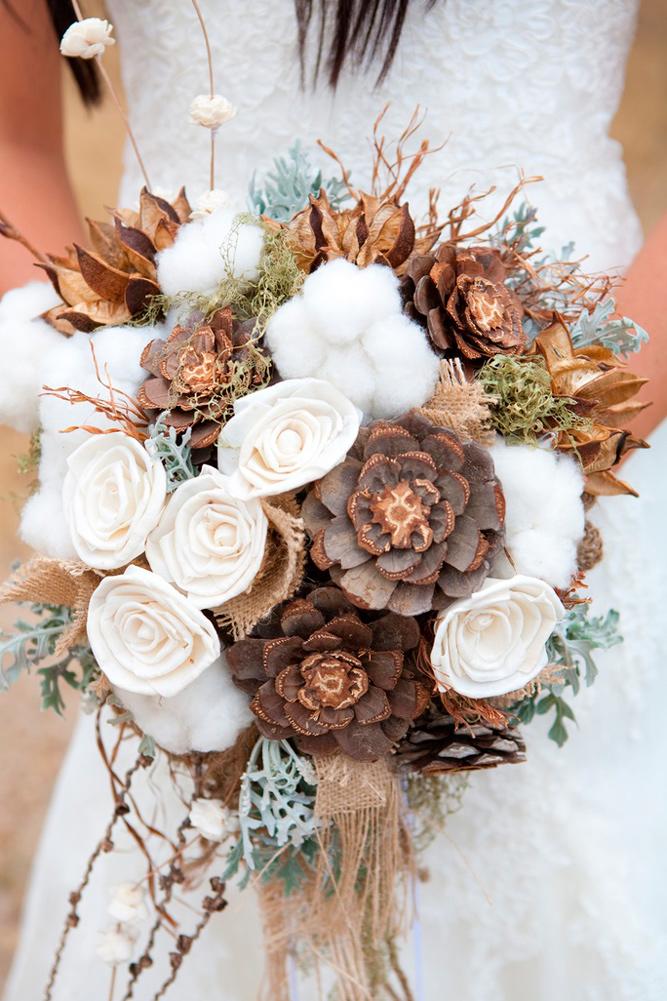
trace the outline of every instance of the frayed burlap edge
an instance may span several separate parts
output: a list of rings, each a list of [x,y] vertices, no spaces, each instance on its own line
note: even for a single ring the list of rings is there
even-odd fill
[[[327,965],[336,977],[336,998],[340,1001],[375,1001],[387,976],[383,952],[405,928],[409,919],[408,875],[415,873],[409,834],[403,819],[399,778],[386,760],[366,763],[338,754],[313,758],[319,779],[315,805],[319,844],[316,871],[309,875],[301,891],[287,897],[278,883],[257,881],[262,912],[267,960],[266,1000],[289,1001],[286,957],[296,944],[321,981],[321,969]],[[331,869],[332,850],[335,843],[338,866],[335,874]]]
[[[305,560],[305,531],[298,504],[293,495],[283,495],[261,502],[269,523],[269,530],[264,562],[250,589],[214,611],[215,620],[221,628],[230,630],[235,641],[244,638],[256,624],[268,615],[277,604],[292,597],[302,582]]]
[[[460,361],[456,360],[443,360],[440,365],[440,378],[433,397],[417,411],[434,424],[451,430],[464,439],[471,439],[485,445],[493,444],[495,433],[492,427],[490,405],[492,400],[485,392],[479,383],[467,379]]]
[[[84,564],[76,561],[60,561],[43,557],[36,557],[23,566],[17,574],[0,588],[0,603],[25,602],[63,606],[70,608],[72,612],[72,621],[59,637],[54,650],[54,656],[60,656],[72,647],[85,640],[88,608],[92,594],[100,582],[99,576]]]

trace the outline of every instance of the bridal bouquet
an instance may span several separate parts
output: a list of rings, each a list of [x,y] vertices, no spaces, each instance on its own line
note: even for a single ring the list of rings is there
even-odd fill
[[[622,360],[646,338],[642,330],[616,313],[609,280],[539,251],[536,212],[525,204],[512,208],[523,179],[492,220],[478,223],[479,194],[441,210],[434,192],[426,219],[416,219],[407,200],[408,183],[429,151],[427,142],[408,154],[414,122],[391,150],[375,125],[375,163],[371,180],[324,177],[297,144],[262,181],[253,180],[245,213],[214,189],[193,209],[182,190],[173,201],[143,188],[137,208],[89,225],[89,244],[37,259],[48,278],[7,294],[0,305],[0,326],[12,345],[0,390],[0,418],[32,434],[35,489],[23,509],[21,534],[40,554],[17,570],[1,597],[29,605],[30,617],[2,639],[2,686],[36,665],[45,705],[61,711],[65,687],[76,689],[116,740],[112,753],[99,741],[115,795],[111,819],[74,892],[47,993],[48,998],[93,865],[113,847],[116,828],[130,825],[148,863],[145,882],[119,887],[99,954],[114,966],[127,964],[127,999],[150,964],[157,937],[169,922],[175,887],[208,881],[193,927],[179,926],[160,998],[213,913],[225,907],[225,883],[236,878],[258,890],[264,916],[270,997],[288,998],[287,961],[332,965],[340,999],[410,995],[395,948],[406,919],[418,851],[461,796],[463,772],[523,761],[526,747],[517,725],[549,715],[551,738],[562,745],[573,713],[568,698],[596,676],[591,651],[619,641],[616,613],[592,618],[584,576],[602,556],[602,540],[593,523],[596,496],[634,492],[613,470],[628,450],[645,445],[627,430],[641,385]],[[137,811],[132,784],[162,761],[183,802],[167,865],[157,860],[156,826]],[[230,109],[203,97],[192,113],[217,128]],[[136,741],[133,764],[123,776],[115,765],[118,746]],[[5,218],[3,235],[24,240]]]

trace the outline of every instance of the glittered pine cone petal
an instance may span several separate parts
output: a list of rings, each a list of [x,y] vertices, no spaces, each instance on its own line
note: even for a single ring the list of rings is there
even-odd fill
[[[312,539],[311,558],[321,570],[326,570],[354,605],[369,610],[388,609],[408,618],[443,606],[451,599],[470,595],[482,585],[503,539],[504,500],[489,451],[473,442],[464,442],[451,432],[435,425],[414,411],[396,421],[378,421],[363,429],[353,449],[343,463],[312,488],[303,506],[304,523]]]
[[[557,448],[568,451],[575,449],[586,475],[586,490],[593,495],[637,494],[632,488],[614,475],[612,469],[630,449],[649,447],[646,442],[634,436],[623,427],[648,405],[633,399],[647,381],[631,373],[611,350],[598,345],[575,349],[568,328],[559,318],[539,334],[535,341],[534,350],[542,355],[551,378],[553,394],[573,399],[573,408],[578,408],[590,420],[590,426],[559,436]]]
[[[260,636],[235,642],[227,651],[227,660],[236,683],[254,697],[251,704],[261,731],[270,736],[293,736],[303,750],[313,753],[328,753],[336,747],[357,760],[373,760],[389,753],[412,719],[425,709],[429,696],[428,688],[416,677],[408,656],[417,646],[420,636],[418,625],[411,621],[400,622],[396,615],[364,616],[337,587],[326,586],[278,607],[258,628]]]

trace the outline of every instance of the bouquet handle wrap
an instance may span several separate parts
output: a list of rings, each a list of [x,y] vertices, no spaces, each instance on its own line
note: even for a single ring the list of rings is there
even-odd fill
[[[290,1001],[285,959],[292,944],[304,949],[318,971],[322,959],[334,970],[339,1001],[371,1001],[386,978],[384,952],[401,932],[408,918],[407,875],[413,871],[413,860],[401,813],[401,791],[398,777],[385,760],[361,762],[339,754],[314,757],[318,778],[315,814],[320,824],[318,864],[303,894],[285,895],[275,883],[264,884],[260,891],[267,951],[267,998]]]

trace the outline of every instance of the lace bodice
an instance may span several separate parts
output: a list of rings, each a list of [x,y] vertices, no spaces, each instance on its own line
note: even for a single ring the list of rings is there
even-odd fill
[[[212,38],[218,89],[238,107],[238,116],[221,130],[219,185],[242,195],[254,170],[263,170],[298,137],[311,147],[319,136],[332,145],[359,180],[368,178],[371,125],[385,102],[391,102],[385,130],[388,137],[397,137],[418,103],[428,112],[424,131],[434,144],[446,141],[444,151],[428,159],[415,178],[412,200],[424,200],[428,187],[440,187],[444,206],[475,184],[480,190],[496,182],[499,197],[512,187],[518,169],[545,176],[544,184],[532,186],[529,198],[539,205],[552,250],[573,239],[595,269],[626,265],[639,244],[639,226],[628,199],[620,147],[607,133],[621,94],[624,64],[633,31],[637,0],[442,0],[428,12],[424,0],[412,1],[395,63],[382,87],[373,90],[371,77],[346,74],[334,95],[323,83],[314,89],[300,89],[294,0],[200,0]],[[202,38],[190,0],[107,0],[121,45],[124,80],[132,119],[154,186],[167,191],[184,182],[193,197],[205,189],[208,175],[207,133],[188,121],[191,98],[207,89],[207,72]],[[142,181],[129,154],[121,201],[132,204]]]

